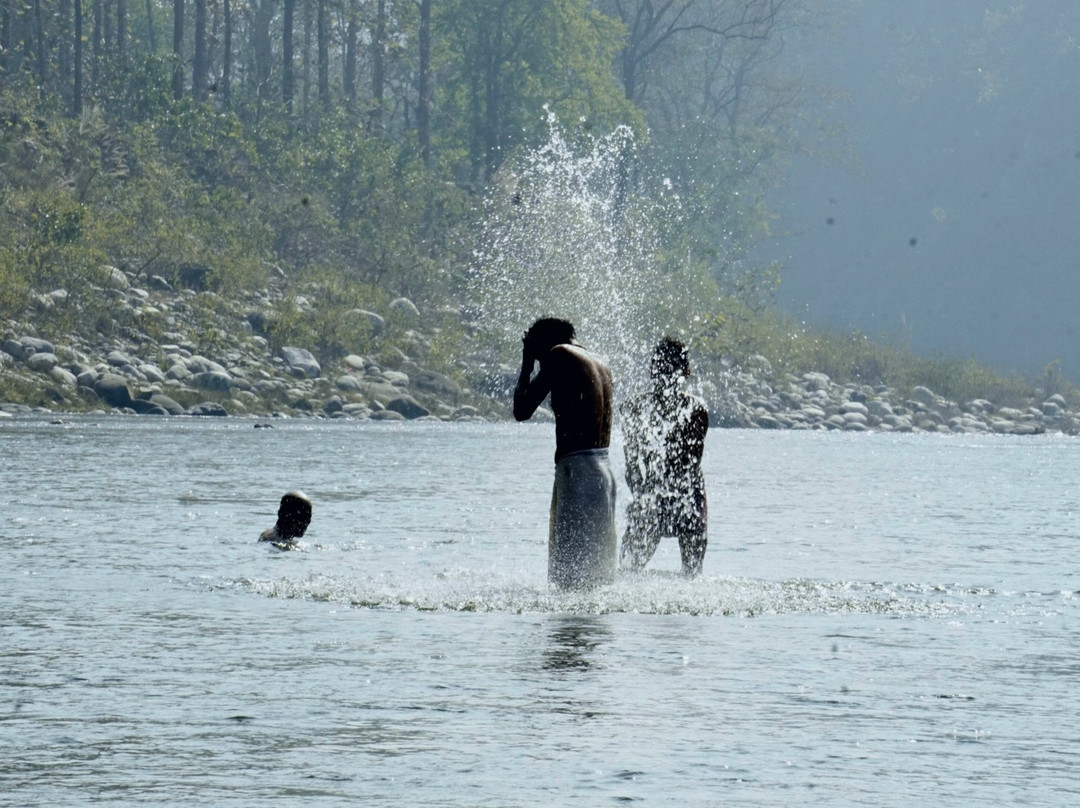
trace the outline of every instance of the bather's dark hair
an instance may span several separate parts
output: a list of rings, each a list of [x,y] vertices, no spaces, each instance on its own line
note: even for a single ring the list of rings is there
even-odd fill
[[[550,348],[556,345],[572,343],[575,335],[575,328],[568,320],[549,317],[539,319],[526,331],[523,337],[526,343],[541,349]]]
[[[651,365],[651,373],[654,378],[666,377],[689,374],[689,365],[688,350],[683,342],[673,337],[665,336],[658,344],[654,350]]]

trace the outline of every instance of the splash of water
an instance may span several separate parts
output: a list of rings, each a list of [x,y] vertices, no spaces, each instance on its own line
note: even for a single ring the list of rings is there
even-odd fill
[[[434,612],[481,612],[571,614],[640,614],[748,617],[797,614],[882,614],[898,616],[954,617],[991,610],[1024,614],[1041,607],[1020,597],[989,590],[973,593],[969,587],[870,582],[790,580],[780,581],[727,577],[684,578],[672,572],[623,573],[613,585],[592,590],[568,592],[551,589],[541,577],[457,570],[424,582],[381,576],[346,577],[311,574],[304,578],[248,579],[218,582],[217,587],[238,589],[271,598],[323,601],[365,609]]]
[[[472,299],[490,337],[516,349],[523,329],[542,316],[562,317],[575,323],[579,341],[607,359],[623,392],[643,383],[649,353],[659,336],[671,330],[670,312],[677,308],[678,284],[669,274],[657,270],[664,247],[660,234],[665,224],[680,216],[678,197],[663,180],[651,184],[641,179],[634,133],[624,126],[605,136],[577,135],[571,140],[549,111],[549,138],[542,146],[523,152],[501,169],[485,199],[482,231],[470,275]]]

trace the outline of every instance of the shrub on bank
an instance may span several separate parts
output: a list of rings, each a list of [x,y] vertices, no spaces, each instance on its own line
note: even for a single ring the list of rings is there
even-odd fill
[[[714,316],[702,319],[692,337],[697,351],[713,373],[724,367],[753,365],[752,357],[761,356],[767,360],[774,372],[799,376],[808,372],[822,372],[839,384],[852,383],[887,386],[908,397],[916,386],[923,386],[948,399],[959,402],[982,398],[1001,406],[1018,406],[1059,393],[1074,405],[1080,401],[1076,386],[1062,375],[1058,363],[1051,363],[1037,378],[1030,380],[994,371],[972,358],[962,359],[943,356],[919,356],[908,348],[874,340],[859,332],[848,334],[812,329],[776,309],[752,309],[733,300],[724,300]]]

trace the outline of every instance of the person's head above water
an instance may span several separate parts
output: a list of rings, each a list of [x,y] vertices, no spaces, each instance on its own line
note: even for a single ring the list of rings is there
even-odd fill
[[[538,356],[544,354],[556,345],[574,343],[575,328],[568,320],[549,317],[538,319],[523,335],[523,341],[532,354]]]
[[[309,498],[300,491],[291,491],[282,496],[278,510],[276,526],[279,540],[287,540],[302,537],[311,521],[312,513],[312,504]]]
[[[688,350],[683,342],[670,336],[665,336],[654,349],[650,370],[652,377],[658,380],[689,376],[690,372]]]

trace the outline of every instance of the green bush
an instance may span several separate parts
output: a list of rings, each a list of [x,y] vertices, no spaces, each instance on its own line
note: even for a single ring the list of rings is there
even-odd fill
[[[715,373],[721,365],[749,365],[756,354],[765,357],[773,368],[774,376],[797,375],[812,371],[826,373],[834,382],[889,386],[902,395],[908,395],[914,387],[921,385],[948,399],[961,403],[977,398],[985,398],[1001,405],[1025,404],[1038,394],[1032,384],[1018,377],[1003,375],[971,359],[919,356],[907,349],[872,340],[860,332],[847,334],[811,329],[775,309],[755,310],[733,298],[721,300],[717,312],[698,321],[691,342],[708,369]],[[1055,392],[1075,396],[1076,392],[1051,365],[1044,373],[1039,394],[1049,395]]]

